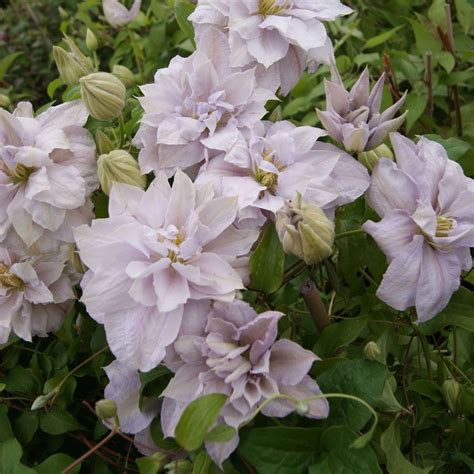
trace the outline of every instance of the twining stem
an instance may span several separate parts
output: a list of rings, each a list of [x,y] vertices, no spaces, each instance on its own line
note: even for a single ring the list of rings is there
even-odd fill
[[[342,238],[348,237],[365,233],[365,231],[361,228],[353,230],[344,232],[336,235],[335,238],[336,240]]]
[[[117,434],[119,428],[116,427],[104,438],[97,444],[68,466],[60,474],[67,474],[89,457],[95,452],[108,442],[112,438]]]
[[[306,280],[300,287],[300,291],[304,301],[312,317],[316,327],[320,334],[330,323],[329,316],[320,294],[315,284],[312,280]]]
[[[72,375],[76,372],[82,367],[86,365],[91,361],[104,352],[109,348],[106,346],[101,349],[93,354],[69,372],[65,376],[61,381],[54,389],[55,394],[51,400],[50,405],[52,406],[59,395],[62,388],[71,375]]]

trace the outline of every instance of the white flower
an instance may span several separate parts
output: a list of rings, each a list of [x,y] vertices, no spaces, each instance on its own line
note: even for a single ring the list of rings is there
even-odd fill
[[[139,12],[141,5],[141,0],[135,0],[130,10],[129,10],[121,3],[117,0],[103,0],[102,5],[105,17],[108,23],[112,26],[117,28],[124,26],[134,20]]]

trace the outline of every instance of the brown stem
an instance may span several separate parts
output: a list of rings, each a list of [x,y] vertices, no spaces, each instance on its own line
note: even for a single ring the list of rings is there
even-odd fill
[[[319,292],[315,284],[312,280],[306,280],[300,287],[300,291],[304,301],[313,319],[317,329],[321,333],[324,328],[330,324],[330,320],[325,306],[322,300]]]

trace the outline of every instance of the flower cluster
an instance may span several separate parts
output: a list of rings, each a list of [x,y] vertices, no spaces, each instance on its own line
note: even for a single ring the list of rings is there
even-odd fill
[[[53,107],[34,117],[31,103],[21,102],[12,114],[0,108],[0,305],[2,309],[0,321],[0,342],[6,342],[12,331],[21,338],[30,341],[33,335],[46,336],[48,332],[58,328],[75,298],[73,287],[79,280],[68,260],[73,240],[72,229],[75,225],[89,223],[93,216],[90,195],[98,185],[95,160],[95,145],[88,131],[83,126],[89,116],[81,102],[77,101]]]

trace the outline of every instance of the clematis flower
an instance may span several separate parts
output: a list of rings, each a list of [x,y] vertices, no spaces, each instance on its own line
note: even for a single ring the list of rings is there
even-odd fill
[[[211,298],[222,301],[232,301],[237,290],[245,287],[237,269],[241,266],[240,257],[245,256],[258,236],[258,230],[237,230],[233,225],[237,210],[236,200],[232,198],[213,198],[212,188],[198,189],[184,173],[178,171],[171,188],[164,173],[160,173],[147,191],[124,184],[115,184],[112,188],[109,205],[109,219],[95,219],[90,226],[82,226],[75,229],[75,237],[82,260],[89,269],[82,282],[83,292],[82,300],[93,318],[104,325],[109,344],[117,359],[131,367],[145,371],[150,370],[160,363],[165,353],[165,348],[174,342],[179,331],[185,305],[193,301]]]
[[[342,145],[349,152],[362,152],[372,150],[382,144],[391,132],[396,132],[405,119],[407,111],[397,118],[393,118],[405,101],[406,94],[398,101],[382,113],[380,111],[385,74],[381,76],[370,93],[370,81],[367,67],[349,93],[346,89],[337,71],[333,69],[333,81],[325,81],[327,107],[326,111],[317,110],[318,117],[331,137]]]
[[[313,353],[286,339],[276,341],[278,320],[282,317],[282,313],[268,311],[258,315],[248,303],[236,300],[231,303],[214,303],[209,314],[199,320],[189,318],[183,326],[180,335],[168,353],[166,363],[176,374],[163,393],[164,399],[161,412],[161,423],[165,436],[173,436],[175,428],[183,411],[190,402],[203,395],[211,393],[222,393],[227,395],[228,399],[221,412],[221,421],[236,429],[254,417],[256,408],[276,395],[286,395],[300,401],[321,393],[319,387],[307,374],[317,357]],[[237,433],[232,440],[226,443],[206,443],[207,450],[216,463],[221,464],[237,447],[239,440]],[[274,417],[285,417],[295,409],[295,404],[286,399],[276,398],[261,408],[262,414]],[[328,402],[322,398],[307,402],[305,416],[318,419],[328,417]]]
[[[12,332],[22,339],[31,342],[33,336],[46,337],[49,332],[58,330],[75,299],[73,288],[76,279],[68,264],[67,251],[67,246],[63,246],[53,254],[42,254],[16,253],[0,245],[0,343],[6,343]]]
[[[241,71],[230,68],[227,39],[220,31],[210,28],[207,35],[199,45],[198,50],[188,58],[176,57],[172,60],[168,68],[160,70],[156,73],[154,84],[145,85],[141,88],[144,96],[139,100],[145,112],[140,127],[133,143],[140,149],[139,162],[143,173],[165,171],[170,176],[178,169],[187,169],[231,148],[237,141],[242,130],[252,128],[266,113],[265,106],[266,101],[274,97],[273,92],[258,87],[254,70]]]
[[[0,241],[19,239],[11,233],[16,233],[27,246],[31,246],[42,237],[65,242],[73,242],[72,226],[89,222],[92,217],[92,205],[88,197],[98,185],[96,173],[95,144],[89,133],[83,126],[89,116],[80,100],[52,107],[34,118],[31,103],[21,102],[13,114],[0,108]]]
[[[449,159],[445,150],[440,144],[422,137],[416,145],[399,134],[392,134],[391,138],[396,157],[396,163],[383,157],[374,169],[371,185],[367,194],[370,206],[383,218],[378,224],[368,220],[363,228],[372,236],[388,258],[389,267],[377,292],[378,297],[397,310],[403,310],[415,306],[419,323],[431,319],[447,305],[453,293],[459,288],[461,271],[473,268],[469,248],[474,246],[474,191],[473,180],[465,177],[460,166]]]
[[[322,63],[329,64],[334,55],[332,45],[323,23],[325,21],[332,21],[341,16],[349,14],[353,11],[336,0],[327,1],[315,0],[200,0],[195,11],[189,18],[194,24],[198,39],[206,35],[209,27],[213,25],[228,33],[232,66],[244,68],[258,65],[270,75],[275,77],[282,93],[286,95],[298,81],[304,70],[309,67],[312,72]]]
[[[311,127],[297,127],[286,121],[276,123],[262,122],[254,126],[247,143],[242,137],[228,155],[223,155],[212,160],[202,167],[196,182],[201,185],[210,182],[221,196],[238,196],[239,208],[243,216],[250,217],[250,208],[255,218],[260,211],[266,211],[273,215],[282,208],[286,201],[295,198],[297,191],[308,201],[332,212],[331,208],[353,200],[364,192],[369,184],[369,177],[366,170],[351,157],[335,147],[317,142],[320,137],[326,134],[323,130]]]
[[[141,0],[134,0],[133,4],[129,11],[124,5],[117,0],[103,0],[102,3],[103,11],[106,19],[109,24],[114,27],[117,28],[124,26],[134,20],[139,12],[141,5]]]

